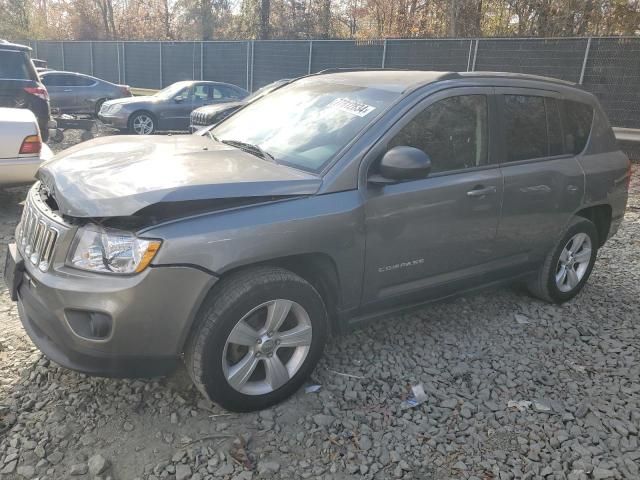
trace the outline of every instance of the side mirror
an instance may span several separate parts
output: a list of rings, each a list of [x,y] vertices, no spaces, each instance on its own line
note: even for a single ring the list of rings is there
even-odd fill
[[[373,175],[369,178],[370,182],[376,184],[389,184],[396,183],[400,181],[411,180],[426,178],[429,174],[431,170],[431,160],[428,154],[421,150],[413,147],[405,146],[398,146],[392,148],[385,153],[381,160],[379,167],[379,174]]]
[[[176,103],[182,103],[185,99],[185,97],[181,96],[177,96],[173,98]]]

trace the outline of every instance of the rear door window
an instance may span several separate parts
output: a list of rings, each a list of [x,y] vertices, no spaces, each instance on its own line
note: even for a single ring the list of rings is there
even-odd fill
[[[572,154],[577,155],[583,151],[589,137],[593,120],[593,108],[589,105],[579,102],[568,100],[564,100],[563,117],[563,122],[566,152]]]
[[[228,86],[220,85],[215,88],[219,91],[220,97],[213,96],[215,98],[230,99],[240,99],[244,97],[241,92]]]
[[[46,75],[42,75],[42,83],[46,86],[62,86],[62,83],[61,76],[57,74],[50,74]]]
[[[544,97],[524,95],[504,95],[504,120],[506,139],[507,161],[511,162],[546,157],[549,151],[548,144],[547,123]]]
[[[0,78],[4,79],[25,80],[34,80],[37,78],[34,72],[29,59],[26,53],[20,51],[0,50]]]

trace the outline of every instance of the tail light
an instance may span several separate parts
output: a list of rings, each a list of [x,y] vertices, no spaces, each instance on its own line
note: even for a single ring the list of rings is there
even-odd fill
[[[41,139],[39,135],[30,135],[25,138],[22,143],[18,154],[39,154],[42,147],[42,143]]]
[[[130,87],[126,85],[121,85],[120,88],[120,90],[124,96],[132,96],[132,94],[130,90]]]
[[[49,95],[47,91],[44,87],[26,87],[25,86],[24,91],[32,95],[34,95],[46,101],[50,100],[49,99]]]

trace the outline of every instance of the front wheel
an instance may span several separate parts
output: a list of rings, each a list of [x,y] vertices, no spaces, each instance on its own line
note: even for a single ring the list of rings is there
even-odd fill
[[[528,284],[528,288],[534,296],[553,303],[560,303],[568,301],[579,293],[588,279],[595,263],[599,241],[597,229],[592,221],[577,216],[570,224],[563,236],[547,256],[541,268],[534,279]]]
[[[233,275],[208,299],[196,320],[197,325],[189,341],[185,355],[185,363],[195,384],[205,396],[229,410],[241,412],[266,408],[287,398],[299,388],[312,371],[322,354],[327,334],[327,313],[321,296],[310,284],[296,274],[280,268],[260,267]]]
[[[156,122],[154,117],[150,113],[144,112],[139,112],[133,114],[129,120],[129,132],[140,135],[149,135],[153,133],[156,129]]]

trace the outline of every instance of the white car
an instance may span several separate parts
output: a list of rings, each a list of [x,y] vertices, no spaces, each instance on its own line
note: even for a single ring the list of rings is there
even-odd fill
[[[34,175],[42,162],[52,157],[52,153],[48,146],[42,142],[37,120],[34,114],[29,109],[0,108],[0,187],[31,183],[35,181]]]

